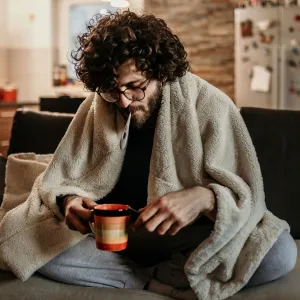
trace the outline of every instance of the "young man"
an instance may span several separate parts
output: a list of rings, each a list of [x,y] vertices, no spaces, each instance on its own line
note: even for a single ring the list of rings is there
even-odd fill
[[[64,234],[64,242],[48,231],[47,225],[39,229],[43,234],[51,236],[52,242],[35,256],[40,258],[38,271],[48,277],[66,283],[89,286],[146,289],[181,299],[224,299],[235,293],[246,285],[250,286],[274,280],[288,273],[295,265],[297,250],[286,223],[272,215],[265,207],[262,177],[253,145],[242,119],[233,103],[221,92],[206,82],[191,74],[183,45],[162,20],[150,15],[139,16],[129,11],[105,16],[88,26],[88,31],[79,37],[80,45],[74,56],[77,74],[88,89],[94,92],[81,106],[46,170],[36,181],[28,203],[36,201],[36,194],[46,208],[40,216],[56,224]],[[91,209],[98,203],[125,203],[141,211],[129,231],[129,245],[125,252],[117,253],[97,250],[88,223],[92,218]],[[70,238],[72,231],[83,233],[82,238]],[[64,220],[70,231],[63,229]]]

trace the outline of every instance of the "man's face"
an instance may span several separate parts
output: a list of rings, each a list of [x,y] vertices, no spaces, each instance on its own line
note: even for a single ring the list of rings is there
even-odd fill
[[[145,123],[151,116],[159,104],[161,97],[161,83],[156,80],[152,79],[150,81],[146,78],[142,72],[137,70],[134,60],[128,60],[117,69],[117,81],[119,85],[119,90],[123,91],[127,88],[142,87],[140,88],[148,87],[145,91],[145,97],[140,101],[133,101],[126,98],[124,94],[120,94],[120,100],[116,103],[121,109],[122,113],[127,117],[130,111],[132,116],[132,120],[135,126],[139,128],[143,126]]]

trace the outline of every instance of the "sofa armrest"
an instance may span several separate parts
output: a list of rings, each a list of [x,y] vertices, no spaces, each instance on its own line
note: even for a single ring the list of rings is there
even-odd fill
[[[246,107],[241,109],[241,114],[245,122],[250,134],[257,153],[262,172],[265,190],[267,208],[278,217],[287,221],[291,227],[291,232],[293,237],[299,239],[300,237],[300,214],[299,189],[299,184],[300,178],[299,174],[300,166],[300,111],[276,110],[272,109],[254,108]]]
[[[5,172],[7,159],[5,157],[1,156],[0,157],[0,206],[3,200],[3,197],[5,185]]]

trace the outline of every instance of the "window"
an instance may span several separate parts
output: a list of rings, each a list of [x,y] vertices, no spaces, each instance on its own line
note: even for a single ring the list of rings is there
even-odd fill
[[[96,14],[100,14],[104,15],[109,12],[116,12],[117,8],[111,6],[110,3],[103,3],[99,4],[86,4],[74,5],[70,6],[69,11],[69,52],[68,56],[70,57],[71,52],[77,47],[78,43],[77,39],[78,35],[84,33],[86,30],[86,25]],[[73,79],[77,79],[73,64],[68,64],[68,78]]]

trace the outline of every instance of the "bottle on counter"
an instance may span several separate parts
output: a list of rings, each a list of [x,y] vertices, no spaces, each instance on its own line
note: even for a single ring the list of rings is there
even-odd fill
[[[60,85],[64,86],[67,85],[68,81],[67,70],[67,66],[65,65],[60,65]]]
[[[2,99],[3,102],[17,102],[17,89],[16,85],[10,82],[6,82],[6,83],[3,88]]]
[[[58,65],[54,65],[53,68],[53,73],[52,77],[54,78],[52,78],[53,82],[53,86],[60,86],[60,67]]]

